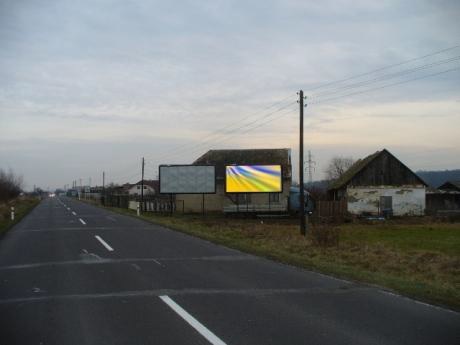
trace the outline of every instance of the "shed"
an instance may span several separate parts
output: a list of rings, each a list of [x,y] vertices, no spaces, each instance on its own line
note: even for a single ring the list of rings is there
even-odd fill
[[[425,196],[427,184],[416,174],[387,150],[383,149],[355,162],[342,176],[331,184],[328,191],[330,197],[335,200],[346,198],[348,212],[358,215],[423,215],[425,210]]]

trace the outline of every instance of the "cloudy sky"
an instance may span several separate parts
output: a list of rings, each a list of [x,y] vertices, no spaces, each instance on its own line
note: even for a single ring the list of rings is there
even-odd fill
[[[108,182],[134,182],[140,178],[140,157],[146,157],[146,178],[155,178],[159,163],[189,163],[210,148],[292,148],[293,157],[298,154],[298,109],[296,92],[302,88],[307,95],[305,149],[311,151],[316,162],[315,179],[322,179],[328,160],[333,156],[351,156],[356,159],[386,147],[411,168],[430,170],[460,168],[460,6],[458,1],[296,1],[292,0],[236,1],[110,1],[106,0],[72,1],[0,0],[0,168],[13,170],[23,176],[27,187],[57,188],[82,177],[83,183],[101,184],[102,171],[106,170]]]

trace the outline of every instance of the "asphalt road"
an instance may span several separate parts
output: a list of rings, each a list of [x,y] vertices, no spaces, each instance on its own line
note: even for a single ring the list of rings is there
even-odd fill
[[[379,289],[337,279],[252,256],[135,219],[62,197],[46,199],[0,240],[0,345],[27,344],[264,344],[432,344],[440,345],[460,344],[460,314],[389,293]]]

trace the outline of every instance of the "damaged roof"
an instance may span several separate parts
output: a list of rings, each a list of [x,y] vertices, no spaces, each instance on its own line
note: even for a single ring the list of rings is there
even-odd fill
[[[364,158],[357,161],[346,171],[342,175],[342,176],[333,182],[328,189],[331,190],[335,190],[340,189],[350,184],[351,181],[366,168],[379,157],[384,154],[388,155],[400,164],[403,168],[407,170],[413,179],[426,186],[428,185],[417,175],[387,150],[383,149],[372,154]]]

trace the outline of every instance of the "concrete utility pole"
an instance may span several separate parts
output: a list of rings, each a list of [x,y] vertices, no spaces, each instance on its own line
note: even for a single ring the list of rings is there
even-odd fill
[[[300,120],[299,143],[299,204],[300,230],[301,235],[306,235],[306,230],[305,207],[304,182],[304,140],[303,136],[304,130],[304,99],[303,90],[300,90],[298,94],[299,94],[299,104]]]
[[[144,167],[145,163],[144,161],[144,157],[142,157],[142,170],[141,187],[141,209],[143,212],[144,191]]]

